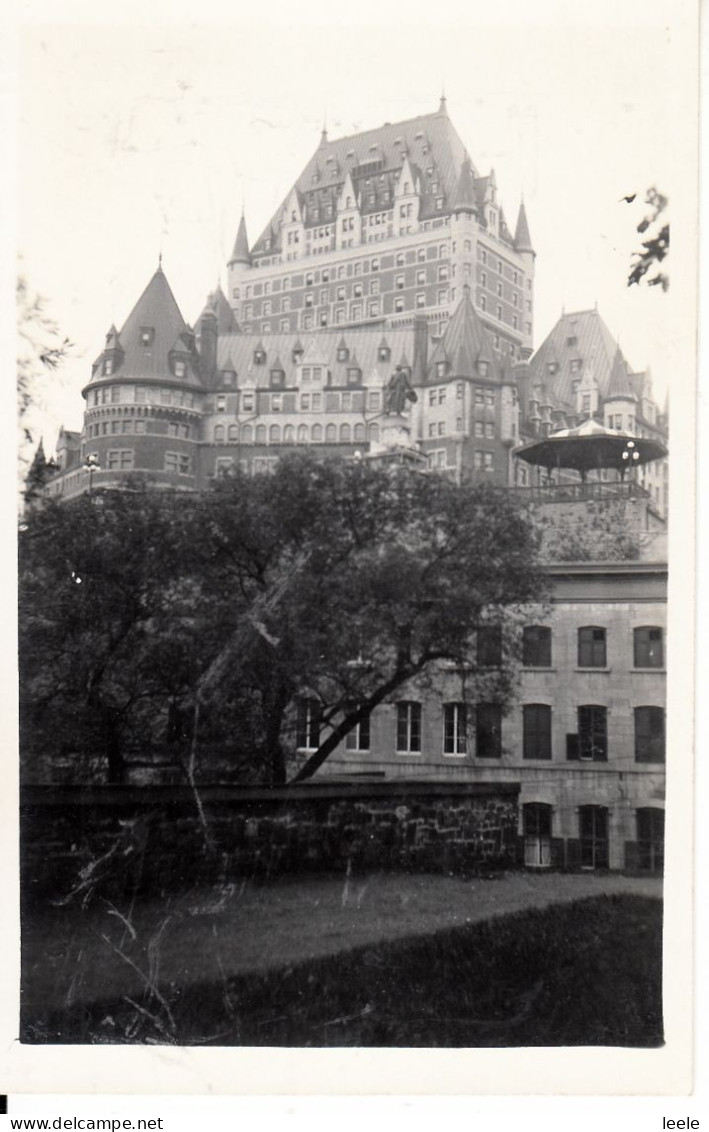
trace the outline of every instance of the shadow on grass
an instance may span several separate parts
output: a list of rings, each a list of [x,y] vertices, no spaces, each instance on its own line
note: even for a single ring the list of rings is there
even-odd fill
[[[187,988],[147,986],[142,996],[77,1006],[43,1017],[21,1017],[21,1041],[33,1043],[166,1043],[184,1045],[331,1047],[419,1047],[612,1046],[655,1047],[662,1044],[662,905],[658,899],[620,895],[598,897],[499,918],[410,940],[393,940],[261,974],[241,975]]]

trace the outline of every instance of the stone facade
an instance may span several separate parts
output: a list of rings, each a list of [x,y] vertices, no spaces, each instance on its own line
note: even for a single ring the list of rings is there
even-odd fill
[[[510,866],[516,861],[518,785],[512,782],[501,784],[438,784],[399,782],[301,786],[277,790],[240,790],[222,787],[202,787],[200,797],[206,819],[206,831],[201,826],[193,793],[186,787],[130,788],[30,787],[24,789],[21,809],[23,890],[28,898],[46,891],[57,897],[77,889],[77,898],[91,888],[116,892],[142,883],[151,892],[207,881],[228,881],[245,876],[269,876],[307,869],[344,871],[358,868],[469,871]]]

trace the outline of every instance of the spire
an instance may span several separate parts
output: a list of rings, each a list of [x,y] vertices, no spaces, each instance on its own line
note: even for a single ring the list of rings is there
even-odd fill
[[[444,88],[442,87],[439,105],[438,110],[438,115],[447,115],[447,101]]]
[[[236,237],[231,257],[229,261],[229,266],[238,263],[250,264],[251,262],[246,226],[245,217],[243,211],[242,212]]]
[[[475,213],[477,209],[475,192],[474,177],[471,163],[467,152],[462,163],[452,209],[453,213],[460,212]]]
[[[530,252],[534,255],[524,202],[522,197],[518,215],[514,240],[516,252]]]
[[[605,400],[637,400],[630,381],[626,363],[618,346],[616,350]]]
[[[321,133],[320,143],[320,147],[326,145],[328,141],[328,135],[327,126],[326,115],[324,112],[323,117],[323,123]]]

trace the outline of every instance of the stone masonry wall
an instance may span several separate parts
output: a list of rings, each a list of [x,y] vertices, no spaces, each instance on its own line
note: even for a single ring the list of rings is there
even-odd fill
[[[21,854],[24,898],[48,894],[55,898],[133,891],[136,886],[153,893],[199,883],[230,880],[245,876],[274,876],[296,871],[371,868],[464,871],[515,864],[519,783],[439,784],[400,782],[296,787],[270,791],[209,787],[199,791],[205,822],[200,817],[194,794],[184,787],[27,787],[21,803]]]

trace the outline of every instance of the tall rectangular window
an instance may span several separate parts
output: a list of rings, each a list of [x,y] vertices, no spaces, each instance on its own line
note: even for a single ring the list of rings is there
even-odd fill
[[[601,627],[589,626],[578,629],[578,667],[606,667],[606,629]]]
[[[578,752],[577,757],[582,760],[599,761],[607,761],[608,750],[607,735],[607,710],[605,706],[595,705],[583,705],[578,707]]]
[[[502,662],[502,636],[500,626],[480,626],[477,631],[477,662],[480,667],[498,667]]]
[[[465,703],[446,703],[444,707],[444,733],[443,750],[445,755],[465,755],[467,751],[467,715]]]
[[[532,760],[537,759],[548,760],[552,757],[551,744],[551,706],[544,704],[525,704],[523,708],[523,758]]]
[[[594,805],[579,806],[579,827],[581,862],[582,868],[592,869],[609,867],[608,811],[605,807]]]
[[[635,761],[641,763],[665,763],[665,713],[663,707],[651,706],[641,706],[634,709],[635,738]]]
[[[664,810],[657,808],[648,807],[636,809],[636,826],[638,859],[637,864],[638,868],[656,873],[662,873],[664,864],[664,839],[665,817]]]
[[[422,748],[422,708],[420,702],[408,701],[402,701],[397,704],[397,753],[420,753]]]
[[[638,627],[634,631],[634,666],[640,668],[662,668],[664,664],[663,632],[661,627]]]
[[[524,667],[537,667],[544,668],[551,667],[551,628],[544,626],[535,625],[523,627],[523,651],[522,662]]]
[[[348,734],[345,741],[345,746],[347,750],[362,751],[368,751],[370,748],[370,716],[368,714],[356,724]]]
[[[310,750],[317,750],[320,744],[320,729],[321,709],[319,701],[311,697],[302,697],[297,702],[296,739],[296,744],[299,749]]]
[[[499,758],[501,754],[501,724],[502,714],[500,705],[495,703],[479,703],[476,707],[476,755],[480,758]]]

